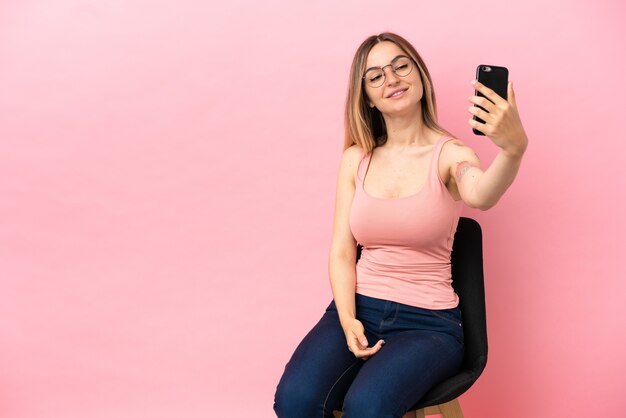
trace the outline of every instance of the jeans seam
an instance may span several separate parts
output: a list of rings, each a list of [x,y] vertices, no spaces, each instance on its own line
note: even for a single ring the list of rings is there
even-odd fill
[[[400,304],[398,303],[396,303],[396,309],[395,314],[391,321],[391,323],[394,323],[398,316],[400,308]]]
[[[431,310],[431,312],[432,314],[440,319],[445,320],[454,324],[458,326],[462,326],[462,322],[448,318],[443,315],[442,315],[435,311],[437,310]]]
[[[380,331],[387,321],[386,320],[387,311],[389,306],[391,302],[388,300],[385,301],[385,306],[382,314],[382,318],[379,327],[379,329]]]
[[[332,391],[336,385],[347,372],[352,368],[359,363],[359,360],[357,360],[347,368],[338,378],[333,384],[327,394],[326,398],[325,398],[322,410],[322,418],[324,418],[324,413],[328,399],[328,398],[332,392]]]
[[[387,312],[387,308],[390,304],[394,304],[396,305],[395,312],[393,318],[387,319],[383,318],[380,323],[379,328],[379,330],[383,330],[381,329],[386,325],[390,325],[394,323],[398,316],[400,308],[400,304],[395,302],[387,301],[385,307],[385,309],[383,313],[383,316],[385,316]]]

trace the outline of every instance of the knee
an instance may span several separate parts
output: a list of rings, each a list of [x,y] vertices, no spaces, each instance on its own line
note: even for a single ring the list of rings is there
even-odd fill
[[[298,418],[311,416],[319,405],[316,405],[316,400],[310,388],[305,384],[299,384],[295,382],[286,380],[283,378],[279,384],[275,394],[273,408],[278,418]]]

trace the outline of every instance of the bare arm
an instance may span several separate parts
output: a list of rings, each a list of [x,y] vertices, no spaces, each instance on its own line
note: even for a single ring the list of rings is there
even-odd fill
[[[485,120],[484,124],[470,119],[469,124],[487,135],[495,144],[501,148],[497,156],[487,170],[483,172],[478,159],[470,148],[463,146],[454,148],[453,155],[454,162],[451,166],[452,174],[462,199],[469,206],[485,210],[495,205],[513,182],[519,170],[523,155],[527,147],[528,139],[524,130],[518,113],[512,83],[508,84],[508,100],[505,100],[491,90],[479,83],[475,83],[475,88],[487,97],[471,97],[469,102],[482,106],[486,111],[474,106],[470,107],[469,112]]]
[[[356,318],[355,298],[356,290],[356,243],[349,226],[349,215],[355,191],[355,177],[358,165],[362,155],[361,147],[353,146],[344,152],[338,176],[331,248],[329,255],[329,276],[334,299],[349,349],[358,357],[368,358],[376,353],[384,342],[380,341],[373,347],[368,348],[368,342],[364,334],[364,327]]]

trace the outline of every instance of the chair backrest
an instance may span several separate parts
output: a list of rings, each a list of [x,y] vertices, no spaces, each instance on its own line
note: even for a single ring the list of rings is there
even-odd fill
[[[460,218],[458,227],[455,236],[451,258],[452,270],[452,285],[460,299],[460,308],[462,312],[465,343],[465,352],[463,368],[477,373],[476,378],[481,374],[486,365],[488,348],[485,294],[483,267],[482,234],[481,228],[476,220],[469,218]]]
[[[451,401],[461,395],[474,384],[486,366],[488,349],[484,279],[483,270],[482,231],[480,225],[474,219],[461,217],[456,232],[451,255],[452,285],[459,298],[459,305],[461,310],[464,333],[465,350],[463,364],[457,374],[431,388],[413,409],[418,409]]]

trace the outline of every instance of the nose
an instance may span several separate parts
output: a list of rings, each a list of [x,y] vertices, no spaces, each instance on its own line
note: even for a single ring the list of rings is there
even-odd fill
[[[399,80],[399,78],[391,65],[388,65],[387,68],[383,68],[383,71],[386,71],[386,84],[388,85],[392,85],[396,84]]]

